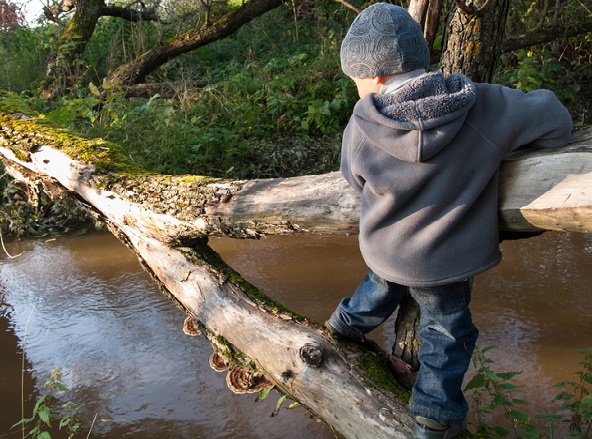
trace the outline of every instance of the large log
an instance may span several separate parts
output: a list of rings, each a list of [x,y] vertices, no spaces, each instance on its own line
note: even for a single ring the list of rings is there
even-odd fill
[[[356,233],[359,214],[357,197],[336,173],[317,176],[251,181],[231,181],[191,176],[177,177],[147,174],[127,160],[120,147],[106,142],[81,140],[68,131],[49,126],[42,120],[14,111],[10,114],[5,111],[0,116],[0,153],[7,171],[18,179],[31,180],[43,176],[54,179],[65,189],[76,194],[104,216],[113,229],[138,255],[143,264],[171,297],[195,321],[218,351],[235,360],[246,357],[281,390],[310,409],[313,413],[347,438],[404,438],[410,436],[412,422],[405,401],[408,396],[396,385],[390,373],[396,368],[396,376],[408,386],[413,382],[406,368],[374,349],[334,340],[319,325],[293,313],[261,294],[224,263],[207,245],[207,235],[250,237],[274,233]],[[513,182],[503,185],[501,211],[507,227],[521,231],[547,229],[591,231],[590,212],[591,147],[555,151],[550,154],[524,153],[505,164],[501,179]],[[530,175],[524,188],[516,173],[507,174],[513,168]],[[563,191],[569,181],[569,198]],[[553,163],[541,169],[542,163]],[[544,191],[537,189],[544,182]]]
[[[211,179],[138,175],[139,169],[132,164],[121,165],[125,159],[116,145],[100,142],[86,142],[63,130],[55,129],[21,114],[13,115],[0,114],[0,153],[7,171],[16,178],[28,181],[49,177],[77,195],[99,212],[115,233],[135,251],[143,264],[165,291],[194,321],[219,353],[238,367],[248,358],[251,369],[246,372],[250,379],[263,373],[276,387],[301,404],[346,438],[410,438],[413,421],[409,415],[406,402],[409,396],[393,378],[392,367],[400,367],[400,377],[409,379],[409,371],[400,363],[389,363],[386,354],[352,343],[335,340],[320,325],[292,312],[261,294],[224,263],[207,244],[207,234],[255,235],[263,231],[280,233],[293,232],[300,229],[283,218],[264,225],[260,219],[236,222],[222,220],[210,212],[211,207],[221,203],[231,194],[245,187],[246,182],[224,182]],[[113,172],[127,168],[126,175]],[[245,228],[247,224],[253,224],[252,232]],[[73,157],[86,157],[84,161]]]

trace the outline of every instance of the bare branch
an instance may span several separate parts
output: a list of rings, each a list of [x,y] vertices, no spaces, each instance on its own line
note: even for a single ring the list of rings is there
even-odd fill
[[[132,22],[148,21],[152,21],[159,22],[160,19],[157,13],[153,10],[147,10],[145,11],[115,6],[104,6],[101,10],[101,16],[108,16],[120,18]]]

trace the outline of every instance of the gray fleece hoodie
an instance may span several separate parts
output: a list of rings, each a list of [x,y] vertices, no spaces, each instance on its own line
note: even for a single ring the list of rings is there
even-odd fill
[[[436,286],[464,280],[497,265],[501,259],[498,242],[498,183],[500,162],[513,150],[527,144],[542,147],[558,147],[567,144],[572,128],[571,116],[550,90],[538,90],[527,94],[499,85],[474,83],[462,75],[453,74],[445,79],[440,72],[425,73],[390,94],[370,94],[357,103],[343,137],[341,169],[346,181],[361,194],[360,248],[366,263],[375,273],[387,280],[409,286]]]

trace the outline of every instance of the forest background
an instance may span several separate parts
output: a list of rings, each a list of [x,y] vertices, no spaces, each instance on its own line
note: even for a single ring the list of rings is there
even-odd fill
[[[359,1],[295,0],[277,6],[241,26],[236,32],[165,62],[146,76],[145,82],[160,85],[143,97],[134,97],[126,87],[107,81],[118,68],[132,62],[150,49],[245,5],[237,0],[224,1],[186,0],[182,2],[116,3],[112,5],[138,14],[134,16],[101,16],[80,57],[69,66],[67,78],[57,82],[55,70],[56,48],[73,15],[77,2],[46,3],[43,16],[34,24],[26,24],[20,6],[7,0],[0,0],[0,90],[16,93],[34,110],[46,114],[46,118],[90,137],[100,137],[123,146],[129,157],[150,171],[167,174],[192,174],[245,179],[325,173],[338,169],[341,133],[358,98],[353,82],[342,73],[339,64],[339,45],[356,13],[371,3]],[[527,91],[539,88],[551,88],[571,111],[576,128],[589,125],[592,93],[592,35],[591,30],[572,32],[583,24],[592,25],[592,3],[584,0],[512,0],[506,26],[506,41],[513,41],[502,53],[492,81]],[[28,204],[26,192],[4,175],[2,179],[2,233],[19,235],[61,233],[84,218],[83,211],[41,199]],[[436,70],[443,41],[444,24],[456,2],[445,1],[432,48]],[[47,94],[48,78],[54,88]],[[393,2],[407,8],[408,1]]]

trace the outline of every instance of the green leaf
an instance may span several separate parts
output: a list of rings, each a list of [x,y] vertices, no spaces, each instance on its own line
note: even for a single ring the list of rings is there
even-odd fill
[[[101,95],[100,91],[99,91],[98,87],[91,82],[90,84],[89,82],[89,89],[95,96],[100,97]]]
[[[521,374],[523,372],[507,372],[503,373],[498,373],[497,376],[504,380],[509,380],[513,378],[513,377]]]
[[[563,381],[561,382],[556,382],[558,383],[554,384],[554,387],[558,387],[573,386],[577,386],[578,384],[579,383],[568,381]]]
[[[514,419],[519,421],[528,422],[531,418],[525,413],[524,412],[513,409],[509,411],[509,415]]]
[[[574,396],[574,395],[564,391],[557,395],[553,400],[554,401],[565,400],[569,400],[573,398]]]
[[[272,413],[271,417],[273,417],[277,416],[281,407],[281,406],[287,397],[287,395],[282,395],[278,400],[275,411]]]
[[[512,431],[504,427],[497,425],[491,428],[497,434],[502,437],[505,437]]]
[[[49,426],[51,426],[50,422],[51,412],[50,407],[46,406],[47,405],[42,405],[39,409],[38,413],[39,417],[43,422]]]
[[[48,397],[48,394],[41,396],[37,401],[37,402],[33,410],[33,417],[37,414],[39,410],[41,405],[43,405],[45,401]]]
[[[486,347],[482,349],[481,348],[481,353],[485,353],[490,350],[495,348],[497,346],[493,345],[490,345]]]
[[[530,405],[531,403],[527,401],[519,399],[512,399],[512,403],[514,404],[521,405]]]
[[[500,389],[511,391],[517,389],[517,386],[513,384],[509,383],[500,383],[499,386]]]
[[[34,420],[34,417],[32,417],[30,418],[22,419],[13,425],[12,424],[11,429],[17,426],[26,424]]]
[[[535,414],[533,417],[537,419],[554,420],[559,420],[563,419],[563,416],[559,414]]]
[[[481,373],[479,373],[474,376],[473,377],[467,384],[465,388],[465,391],[473,389],[482,388],[485,386],[486,380],[485,376]]]
[[[55,389],[59,391],[65,392],[69,392],[69,390],[66,386],[59,382],[56,382],[55,385]]]
[[[50,436],[49,432],[41,432],[37,437],[36,435],[36,439],[51,439],[51,434]]]
[[[269,387],[263,389],[257,396],[255,403],[260,402],[266,399],[270,392],[274,387],[274,385],[270,385]]]

